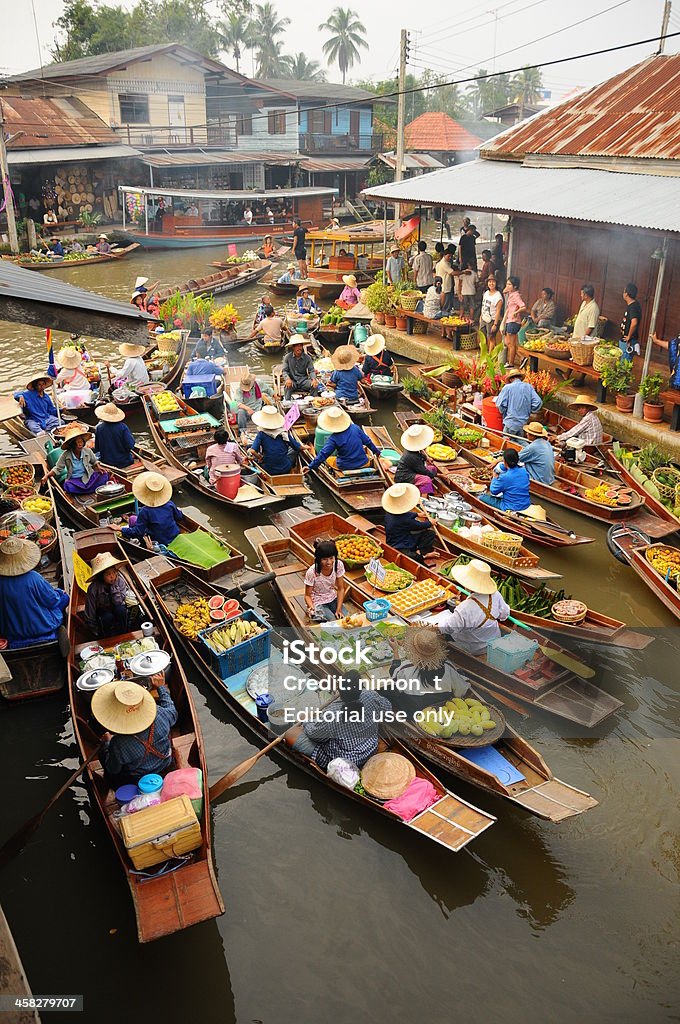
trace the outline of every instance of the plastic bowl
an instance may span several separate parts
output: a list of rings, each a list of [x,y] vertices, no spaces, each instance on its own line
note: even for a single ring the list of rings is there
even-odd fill
[[[387,617],[391,609],[391,602],[383,597],[363,602],[363,606],[368,621],[379,621]]]

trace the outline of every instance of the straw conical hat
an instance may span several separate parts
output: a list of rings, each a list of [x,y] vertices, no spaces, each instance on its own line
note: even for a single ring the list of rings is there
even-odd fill
[[[381,800],[389,800],[400,796],[408,787],[415,777],[415,768],[411,761],[402,755],[391,752],[386,752],[373,755],[366,763],[361,771],[361,782],[366,792]]]
[[[548,433],[542,424],[535,421],[533,421],[526,424],[524,428],[525,433],[538,437],[547,437]]]
[[[68,448],[73,440],[81,436],[88,440],[93,436],[90,430],[82,424],[74,423],[65,429],[62,441],[62,447]]]
[[[352,346],[346,345],[338,347],[333,353],[331,357],[333,365],[336,370],[344,370],[351,369],[357,362],[357,349]]]
[[[104,552],[95,556],[90,566],[92,578],[102,573],[108,569],[119,565],[124,564],[124,560],[116,557],[109,552]]]
[[[540,522],[547,522],[547,514],[545,510],[541,505],[536,504],[532,504],[522,511],[522,515],[535,521]]]
[[[351,416],[338,406],[331,406],[322,410],[317,419],[317,423],[318,427],[330,433],[339,433],[345,430],[352,424]]]
[[[102,406],[98,406],[95,410],[95,416],[99,419],[105,422],[119,422],[125,419],[125,414],[123,410],[118,407],[113,403],[108,403]]]
[[[342,281],[345,285],[349,287],[356,288],[357,284],[357,280],[355,274],[351,274],[342,276]]]
[[[159,473],[147,471],[138,475],[134,480],[132,486],[133,494],[140,502],[148,507],[159,507],[165,505],[172,498],[172,485],[166,478]]]
[[[146,351],[146,345],[137,345],[126,343],[119,344],[119,352],[124,358],[128,358],[140,356]]]
[[[91,710],[94,717],[106,729],[115,734],[132,735],[146,730],[154,722],[157,712],[157,706],[151,693],[139,684],[126,680],[104,684],[92,694]]]
[[[253,413],[252,420],[257,426],[267,430],[277,430],[284,426],[284,417],[274,406],[265,406],[260,410]]]
[[[291,349],[297,345],[306,346],[311,345],[312,340],[306,331],[304,336],[296,330],[296,331],[291,337],[285,347]]]
[[[466,566],[455,566],[450,570],[450,574],[454,580],[467,590],[476,593],[490,595],[496,592],[498,588],[491,575],[491,566],[479,559],[472,559]]]
[[[407,629],[404,641],[404,648],[407,659],[415,666],[430,669],[438,668],[444,664],[447,654],[447,648],[446,643],[440,631],[436,628],[428,626],[411,626]]]
[[[28,380],[26,385],[27,387],[32,384],[34,384],[41,380],[45,380],[51,383],[51,377],[47,372],[41,371],[36,371]]]
[[[594,409],[598,408],[596,404],[589,396],[585,395],[578,395],[574,400],[574,401],[569,404],[569,408],[580,407],[586,406]]]
[[[385,349],[386,343],[384,336],[377,334],[369,337],[364,345],[364,352],[370,356],[376,356]]]
[[[136,292],[137,291],[147,284],[149,279],[148,277],[138,276],[136,279],[134,287]]]
[[[39,564],[41,557],[40,547],[34,542],[18,537],[10,537],[0,544],[0,576],[14,577],[22,575],[32,570]]]
[[[76,369],[82,362],[82,355],[74,346],[64,346],[55,354],[55,361],[61,366],[68,369]]]
[[[421,498],[420,491],[415,485],[408,483],[399,483],[391,486],[385,491],[382,497],[381,503],[384,510],[390,513],[397,514],[402,514],[413,510],[418,504]]]
[[[423,450],[433,444],[435,435],[434,431],[428,424],[413,424],[401,435],[400,444],[408,451],[414,452]]]

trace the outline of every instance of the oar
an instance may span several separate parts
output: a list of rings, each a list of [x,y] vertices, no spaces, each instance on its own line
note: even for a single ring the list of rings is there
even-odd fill
[[[101,748],[100,743],[68,778],[41,811],[18,829],[0,848],[0,868],[3,867],[21,851],[32,834],[39,826],[47,813],[79,776],[90,762],[98,756]]]
[[[238,585],[222,592],[220,595],[227,599],[236,597],[241,595],[252,589],[271,582],[277,577],[273,571],[259,576],[254,580],[244,585]]]
[[[209,788],[209,798],[211,802],[218,798],[225,791],[246,775],[259,759],[284,740],[286,733],[283,733],[264,747],[263,749],[240,763],[233,768]]]

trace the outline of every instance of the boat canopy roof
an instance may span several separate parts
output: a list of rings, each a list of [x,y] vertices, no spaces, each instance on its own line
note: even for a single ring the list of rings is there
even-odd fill
[[[349,244],[361,244],[382,243],[384,238],[384,227],[382,221],[373,221],[351,226],[343,226],[336,230],[322,229],[307,231],[307,241],[339,242]]]
[[[336,196],[340,193],[337,188],[323,187],[289,188],[262,190],[207,190],[171,189],[160,187],[148,187],[119,185],[119,191],[124,194],[131,193],[153,198],[168,197],[180,199],[211,201],[261,201],[281,199],[308,198],[331,196]]]

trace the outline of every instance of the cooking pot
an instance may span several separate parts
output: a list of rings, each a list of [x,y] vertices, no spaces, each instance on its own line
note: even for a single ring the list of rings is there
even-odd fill
[[[76,685],[77,689],[83,692],[92,692],[102,686],[113,681],[114,677],[114,672],[106,669],[95,669],[84,672],[77,680]]]
[[[111,499],[125,493],[125,486],[121,483],[112,482],[100,486],[96,489],[95,493],[97,497],[103,500]]]

